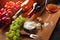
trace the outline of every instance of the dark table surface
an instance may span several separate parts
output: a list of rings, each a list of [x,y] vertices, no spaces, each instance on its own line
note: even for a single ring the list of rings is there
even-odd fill
[[[58,21],[54,31],[53,32],[50,38],[50,40],[60,40],[60,18],[59,21]]]

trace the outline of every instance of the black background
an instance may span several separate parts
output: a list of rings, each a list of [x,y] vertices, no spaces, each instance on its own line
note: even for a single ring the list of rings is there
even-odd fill
[[[59,21],[58,21],[56,26],[50,38],[50,40],[60,40],[60,18]]]

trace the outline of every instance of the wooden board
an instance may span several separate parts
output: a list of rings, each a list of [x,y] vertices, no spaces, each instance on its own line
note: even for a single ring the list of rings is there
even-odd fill
[[[48,12],[43,13],[41,17],[43,18],[43,21],[50,22],[51,20],[52,24],[48,25],[47,27],[43,26],[43,29],[38,31],[37,34],[38,35],[40,36],[41,40],[49,40],[50,37],[54,29],[59,18],[60,13],[60,9],[59,11],[53,14],[49,14]],[[21,40],[35,40],[33,39],[28,38],[24,37],[21,37]],[[38,40],[40,40],[39,38]]]
[[[49,40],[50,37],[55,27],[60,15],[60,9],[57,13],[51,14],[50,14],[46,12],[43,13],[41,17],[44,19],[42,20],[48,22],[52,21],[52,25],[48,25],[46,28],[44,25],[42,30],[38,30],[37,35],[39,35],[42,40]],[[5,33],[7,29],[7,28],[2,31],[2,29],[0,29],[0,40],[5,40],[6,36],[5,38]],[[26,37],[22,37],[21,35],[21,40],[34,40]]]

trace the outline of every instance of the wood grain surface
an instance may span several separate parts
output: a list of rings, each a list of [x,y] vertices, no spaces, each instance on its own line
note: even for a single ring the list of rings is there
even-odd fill
[[[37,35],[41,36],[40,37],[40,39],[38,39],[38,40],[42,39],[40,40],[49,40],[50,37],[55,27],[60,15],[60,9],[58,12],[51,14],[47,13],[49,12],[44,12],[41,17],[42,19],[43,17],[43,21],[50,22],[51,22],[53,23],[49,25],[45,27],[44,25],[42,29],[43,30],[38,30]],[[22,35],[21,40],[34,40],[36,39],[32,39],[25,37],[23,37]]]

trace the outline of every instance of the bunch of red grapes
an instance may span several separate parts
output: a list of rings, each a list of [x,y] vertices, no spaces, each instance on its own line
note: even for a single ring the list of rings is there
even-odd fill
[[[18,8],[19,9],[22,2],[20,1],[19,1],[15,3],[11,1],[9,2],[7,2],[4,7],[6,7],[4,8],[8,11],[6,12],[10,14],[10,16],[13,16],[16,12],[17,10],[18,12]]]
[[[9,15],[6,10],[7,9],[2,8],[0,11],[0,26],[5,25],[6,25],[10,24],[11,20],[10,16]]]
[[[17,12],[15,11],[18,11],[22,2],[19,1],[15,3],[11,1],[9,2],[7,2],[4,7],[4,9],[3,7],[0,11],[0,26],[3,25],[9,25],[10,24],[12,20],[12,16]]]

